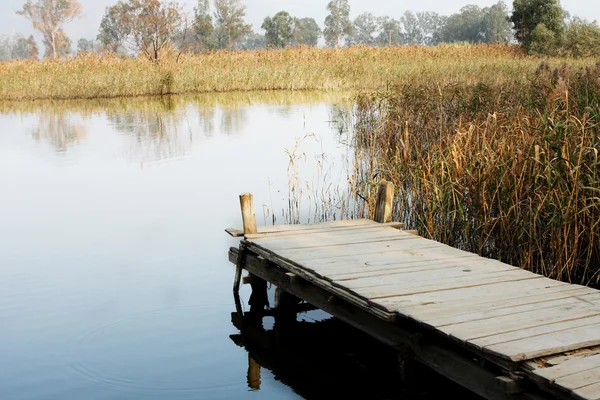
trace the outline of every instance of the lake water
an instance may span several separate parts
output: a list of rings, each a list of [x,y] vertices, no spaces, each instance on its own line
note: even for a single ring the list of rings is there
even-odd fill
[[[232,322],[234,266],[228,261],[227,250],[239,242],[225,234],[224,228],[240,226],[239,193],[253,192],[259,225],[298,220],[305,222],[336,215],[339,206],[331,198],[343,194],[350,154],[342,127],[333,123],[339,107],[347,106],[347,95],[284,93],[229,94],[171,98],[0,105],[0,399],[122,399],[393,398],[398,390],[388,350],[320,311],[303,312],[291,333],[294,343],[285,350],[271,329],[272,318],[264,319],[264,332],[244,337]],[[423,389],[415,398],[437,398],[439,393],[462,392],[444,382]],[[240,294],[245,310],[250,287],[243,286]],[[259,380],[249,370],[262,362]],[[290,195],[303,201],[290,207]],[[313,203],[327,203],[326,209],[315,207]]]

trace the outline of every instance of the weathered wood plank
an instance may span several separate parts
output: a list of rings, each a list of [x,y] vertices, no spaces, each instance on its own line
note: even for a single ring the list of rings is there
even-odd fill
[[[433,281],[429,284],[424,284],[420,282],[409,283],[404,285],[397,283],[366,287],[362,287],[354,289],[351,281],[345,286],[352,291],[370,299],[372,303],[378,303],[382,299],[409,295],[443,291],[457,289],[463,289],[475,287],[481,287],[496,283],[529,280],[544,279],[534,274],[527,274],[522,270],[515,271],[506,271],[465,278],[460,280],[453,278]]]
[[[543,290],[557,286],[561,286],[565,287],[569,284],[549,279],[542,278],[540,279],[533,279],[525,281],[503,282],[487,285],[436,292],[422,293],[410,296],[400,296],[378,299],[377,303],[379,307],[395,311],[401,314],[406,314],[411,315],[410,311],[416,312],[413,307],[426,305],[428,307],[433,304],[459,300],[463,301],[467,300],[477,302],[497,296],[501,298],[508,297],[512,295],[528,293],[531,290]]]
[[[353,220],[346,220],[325,222],[309,224],[299,224],[279,225],[257,226],[258,234],[277,234],[285,232],[295,232],[315,230],[323,229],[340,228],[367,226],[379,225],[377,222],[367,219],[357,219]],[[243,228],[229,228],[224,230],[231,235],[238,235],[235,237],[239,237],[243,236]]]
[[[551,333],[509,342],[502,343],[485,347],[485,350],[495,355],[503,357],[507,357],[514,361],[522,361],[552,354],[556,354],[582,348],[600,345],[600,330],[596,324],[575,328]],[[571,311],[572,314],[580,315],[584,313]],[[574,315],[572,319],[578,318]]]
[[[272,251],[309,249],[336,246],[342,245],[347,246],[355,244],[386,241],[400,239],[413,238],[415,236],[393,228],[378,227],[376,228],[346,231],[333,235],[326,233],[316,233],[309,235],[283,236],[279,236],[262,239],[255,239],[252,241]]]
[[[474,280],[489,274],[519,270],[518,268],[496,262],[492,262],[487,264],[478,266],[478,268],[472,268],[466,265],[461,265],[457,263],[446,265],[446,268],[429,270],[425,269],[414,271],[390,271],[387,275],[365,276],[361,276],[351,275],[342,279],[334,279],[335,283],[354,289],[366,288],[384,285],[397,285],[397,287],[404,287],[411,284],[419,282],[426,282],[427,284],[450,281],[464,283],[467,279]]]
[[[583,387],[573,391],[573,395],[576,399],[583,400],[600,400],[600,381],[599,383],[595,383],[591,385]]]
[[[596,366],[596,367],[576,373],[556,379],[555,384],[559,386],[573,391],[580,388],[596,383],[600,383],[600,366]]]
[[[532,303],[520,305],[510,306],[466,314],[456,315],[450,315],[440,318],[425,318],[426,323],[431,326],[440,327],[468,322],[480,321],[495,317],[518,314],[525,311],[534,311],[564,305],[575,305],[584,301],[591,301],[600,299],[600,292],[589,289],[589,293],[583,294],[579,293],[574,295],[553,300],[547,299],[541,303]]]
[[[404,227],[404,223],[395,222],[380,224],[371,222],[369,223],[334,225],[316,226],[311,229],[296,229],[279,231],[271,232],[273,231],[261,232],[261,227],[259,227],[258,233],[244,236],[249,240],[257,240],[283,238],[327,233],[331,235],[335,234],[365,231],[383,228],[401,229]],[[302,225],[291,225],[294,226],[304,226]],[[402,230],[408,234],[410,232]]]
[[[395,188],[393,183],[389,182],[382,182],[379,187],[376,202],[376,206],[374,215],[374,219],[376,222],[383,223],[390,222],[393,217],[393,206],[394,194]]]
[[[600,367],[600,353],[582,358],[576,357],[576,358],[567,360],[557,365],[546,368],[538,368],[533,372],[537,375],[545,379],[549,382],[552,382],[560,378],[581,372],[590,369]]]
[[[427,303],[403,308],[403,312],[413,317],[428,321],[428,323],[442,324],[445,318],[455,318],[480,312],[492,310],[500,310],[506,308],[531,304],[532,305],[575,296],[596,293],[596,290],[587,287],[565,284],[561,284],[557,286],[537,288],[533,288],[525,293],[491,293],[483,299],[474,298],[465,300],[461,299]]]

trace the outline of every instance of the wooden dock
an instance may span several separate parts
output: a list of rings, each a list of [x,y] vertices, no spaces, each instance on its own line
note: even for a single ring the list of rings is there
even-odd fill
[[[243,237],[239,248],[230,248],[229,259],[237,265],[234,292],[239,287],[242,270],[246,270],[254,278],[264,280],[360,329],[390,346],[405,357],[419,362],[487,399],[546,398],[600,400],[600,291],[587,287],[560,282],[490,259],[456,249],[403,230],[402,223],[391,223],[391,202],[388,188],[382,188],[376,218],[379,222],[363,219],[315,224],[256,227],[251,195],[241,195],[244,229],[227,229],[232,236]]]

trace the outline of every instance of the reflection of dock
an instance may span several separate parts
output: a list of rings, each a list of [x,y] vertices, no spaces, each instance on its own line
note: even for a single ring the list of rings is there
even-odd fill
[[[253,289],[263,280],[333,315],[395,349],[406,360],[415,360],[487,399],[550,398],[600,400],[600,347],[600,317],[600,291],[556,281],[492,260],[452,248],[399,229],[401,224],[390,223],[393,187],[382,185],[375,214],[377,221],[361,220],[316,224],[256,228],[251,194],[241,196],[244,230],[227,230],[234,236],[244,236],[239,249],[230,248],[229,259],[237,265],[235,291],[239,286],[242,268],[252,275]]]

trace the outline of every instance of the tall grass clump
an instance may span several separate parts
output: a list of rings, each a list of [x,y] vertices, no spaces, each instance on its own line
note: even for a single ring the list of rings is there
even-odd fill
[[[365,46],[331,49],[304,47],[254,51],[221,51],[197,55],[177,54],[166,55],[159,63],[142,58],[123,58],[109,54],[102,55],[82,53],[69,60],[46,60],[42,61],[20,60],[0,63],[0,100],[69,99],[85,99],[195,93],[264,90],[342,90],[377,89],[385,86],[388,81],[404,80],[419,83],[434,79],[448,80],[458,76],[465,81],[473,81],[484,75],[501,79],[517,79],[535,67],[537,60],[522,54],[518,48],[508,45],[485,45],[459,46],[442,45],[434,47],[413,46],[376,48]],[[582,65],[590,62],[585,60],[568,60],[572,64]]]
[[[598,287],[600,280],[600,65],[589,67],[552,66],[542,61],[538,67],[519,79],[499,81],[485,76],[468,83],[449,80],[424,83],[404,82],[382,91],[364,93],[358,97],[355,113],[356,191],[365,201],[365,209],[372,209],[375,184],[382,179],[393,181],[397,188],[396,218],[425,236],[459,248],[503,261],[555,279]]]

